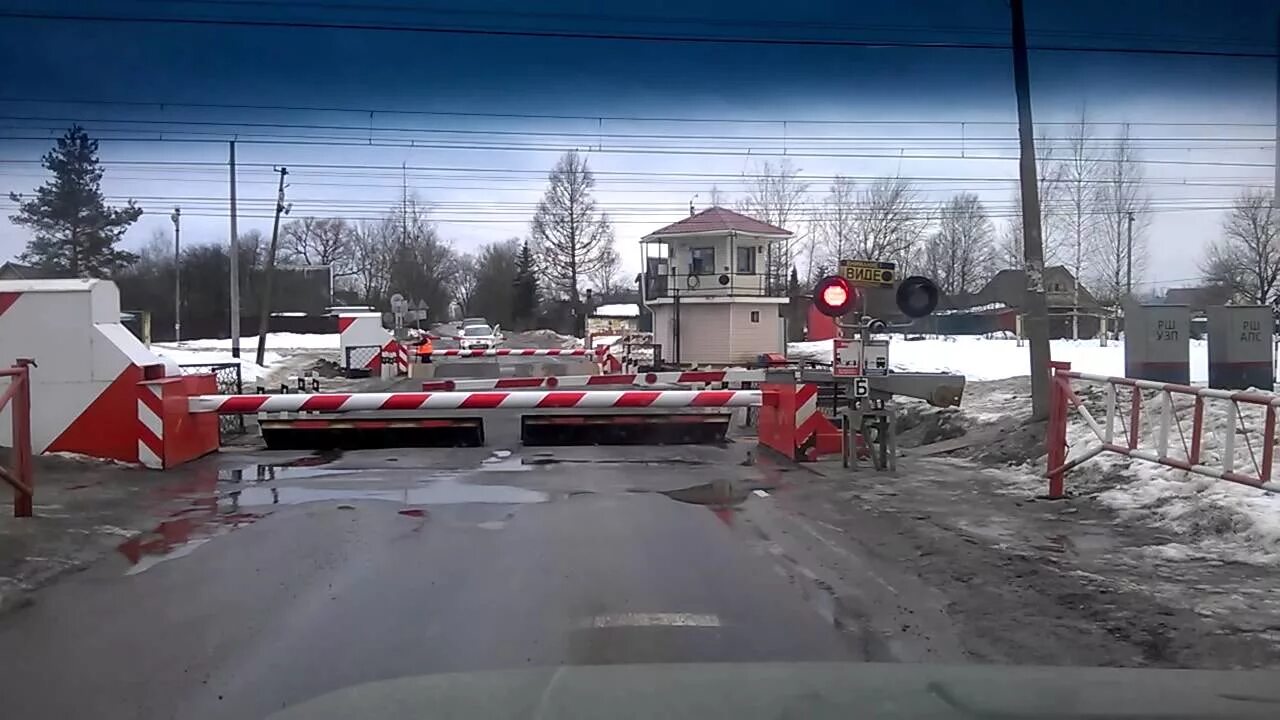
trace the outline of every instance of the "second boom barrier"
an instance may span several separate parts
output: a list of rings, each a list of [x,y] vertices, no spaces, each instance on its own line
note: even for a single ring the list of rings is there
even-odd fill
[[[559,391],[487,392],[434,392],[291,394],[287,395],[212,395],[192,396],[189,400],[190,412],[214,412],[222,414],[248,414],[262,412],[324,412],[518,409],[632,409],[721,408],[754,407],[761,405],[762,393],[757,390],[593,390]]]

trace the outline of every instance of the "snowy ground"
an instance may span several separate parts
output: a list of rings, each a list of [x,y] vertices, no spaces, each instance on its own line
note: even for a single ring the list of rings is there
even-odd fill
[[[1103,453],[1068,472],[1065,483],[1068,494],[1096,502],[1116,513],[1124,522],[1148,525],[1175,540],[1145,549],[1154,560],[1169,561],[1196,559],[1213,563],[1238,562],[1274,567],[1280,564],[1280,495],[1110,453]],[[982,464],[1014,463],[1002,468],[1009,493],[1033,496],[1047,491],[1046,460],[1042,450],[1043,424],[1029,425],[1029,378],[969,383],[960,409],[923,409],[923,403],[906,405],[936,419],[943,428],[960,428],[979,440],[963,452]],[[1234,452],[1236,470],[1255,475],[1261,462],[1263,415],[1262,410],[1243,405],[1235,420]],[[1225,434],[1233,431],[1234,408],[1229,401],[1207,401],[1201,462],[1220,468]],[[1174,405],[1176,423],[1170,431],[1169,455],[1184,459],[1191,440],[1192,400],[1178,397]],[[1144,393],[1139,448],[1155,448],[1161,400],[1155,393]],[[1068,430],[1069,457],[1076,457],[1098,441],[1078,412],[1071,412]],[[1105,423],[1102,389],[1077,383],[1074,389],[1098,423]],[[1116,422],[1115,441],[1127,444],[1126,422]],[[1127,413],[1130,396],[1127,390],[1120,391],[1117,404]]]
[[[951,372],[965,375],[969,381],[995,380],[1030,375],[1029,350],[1024,342],[1020,347],[1016,339],[991,339],[978,336],[948,336],[918,340],[907,340],[902,336],[893,336],[890,348],[890,364],[895,371],[938,372]],[[1051,345],[1052,360],[1071,362],[1073,371],[1120,376],[1124,375],[1124,356],[1123,341],[1110,341],[1102,347],[1097,340],[1052,340]],[[830,340],[788,344],[788,356],[831,363],[832,345]],[[1192,339],[1190,351],[1190,373],[1192,382],[1207,381],[1207,341]]]
[[[331,350],[336,353],[339,347],[337,334],[268,333],[263,366],[254,363],[257,347],[257,336],[241,338],[241,356],[240,360],[242,376],[245,382],[255,381],[265,376],[274,368],[300,352]],[[229,363],[236,361],[231,352],[231,339],[197,339],[176,343],[155,343],[150,348],[159,355],[170,358],[181,365]]]

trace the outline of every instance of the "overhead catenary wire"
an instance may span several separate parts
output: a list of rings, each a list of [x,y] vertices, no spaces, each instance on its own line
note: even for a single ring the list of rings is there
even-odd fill
[[[0,96],[0,103],[23,104],[111,106],[170,110],[184,108],[203,110],[241,110],[295,112],[350,113],[366,117],[373,115],[538,120],[565,120],[591,122],[660,123],[701,123],[757,125],[822,126],[948,126],[955,125],[1016,127],[1016,121],[973,118],[940,117],[936,118],[834,119],[807,118],[786,116],[773,118],[743,118],[692,116],[661,116],[601,113],[594,114],[486,112],[454,110],[428,110],[388,107],[200,102],[172,98],[163,100],[90,99],[85,98],[69,99]],[[1078,119],[1067,121],[1036,121],[1035,127],[1061,127],[1083,125],[1091,127],[1222,127],[1273,129],[1274,122],[1211,121],[1115,120]]]
[[[1002,42],[929,41],[890,39],[860,39],[836,37],[783,37],[685,34],[519,28],[453,26],[398,23],[255,18],[197,17],[170,15],[111,15],[76,12],[59,13],[36,10],[0,10],[0,19],[58,22],[166,25],[181,25],[199,27],[245,27],[298,30],[330,30],[494,37],[693,44],[895,49],[1007,52],[1011,46]],[[1272,60],[1277,57],[1275,51],[1184,49],[1163,47],[1060,45],[1040,43],[1028,48],[1037,52],[1096,54],[1129,54],[1161,56],[1231,58],[1250,60]]]
[[[887,32],[941,32],[949,34],[967,34],[1005,36],[1009,32],[1005,27],[880,25],[876,24],[853,24],[827,21],[809,22],[780,18],[749,20],[737,17],[720,18],[692,17],[670,14],[655,16],[562,12],[535,12],[507,10],[491,11],[379,2],[356,3],[286,0],[136,0],[149,3],[261,8],[294,8],[328,10],[348,10],[439,15],[490,16],[506,19],[559,20],[634,23],[653,23],[665,26],[682,23],[713,27],[757,27],[771,30],[781,27],[805,29],[882,31]],[[1086,31],[1028,30],[1029,35],[1044,36],[1099,38],[1104,37],[1257,46],[1267,44],[1220,36],[1176,37],[1098,29]]]
[[[663,155],[719,157],[738,157],[860,159],[882,159],[900,161],[978,161],[1015,162],[1018,158],[1013,155],[978,155],[963,153],[951,155],[931,153],[808,152],[804,150],[792,151],[781,148],[760,150],[688,149],[674,147],[634,148],[609,146],[601,148],[579,148],[599,155]],[[529,145],[461,143],[443,143],[283,140],[256,140],[237,137],[237,144],[340,147],[373,147],[405,149],[470,150],[478,151],[562,153],[569,149],[562,145]],[[1135,158],[1122,161],[1136,164],[1199,167],[1244,167],[1271,168],[1274,164],[1261,162],[1182,160]],[[229,138],[179,138],[147,137],[117,138],[110,139],[115,142],[183,143],[192,144],[225,143]],[[0,141],[49,141],[46,136],[0,136]],[[1104,156],[1092,160],[1099,163],[1123,162],[1119,159]],[[0,164],[13,160],[0,159]]]

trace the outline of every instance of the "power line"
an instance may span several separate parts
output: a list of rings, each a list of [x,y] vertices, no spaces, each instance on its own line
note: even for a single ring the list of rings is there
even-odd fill
[[[0,18],[41,21],[119,23],[221,27],[249,27],[281,29],[334,30],[458,35],[471,36],[701,44],[944,50],[1008,51],[1010,46],[1003,43],[891,40],[863,40],[828,38],[791,38],[705,35],[682,35],[585,31],[490,28],[426,25],[234,18],[214,18],[73,14],[15,10],[0,12]],[[1275,52],[1123,47],[1038,45],[1028,47],[1032,51],[1097,54],[1124,54],[1251,59],[1275,59]]]
[[[857,159],[973,161],[1017,161],[1014,155],[976,155],[965,153],[955,155],[904,153],[809,152],[805,150],[769,149],[690,149],[674,147],[620,147],[575,148],[583,151],[601,155],[664,155],[749,158],[758,157],[780,158]],[[337,147],[368,147],[406,149],[469,150],[473,151],[562,153],[569,149],[563,145],[501,144],[421,142],[355,141],[256,139],[236,138],[242,144]],[[1101,163],[1127,162],[1135,164],[1198,167],[1243,167],[1272,168],[1274,164],[1256,162],[1176,160],[1141,158],[1122,159],[1103,157],[1092,160]],[[113,142],[223,144],[228,138],[209,138],[117,137],[109,139]],[[0,141],[21,141],[44,142],[51,138],[40,136],[0,136]],[[298,167],[312,167],[299,162]]]
[[[771,30],[780,27],[825,30],[852,30],[896,32],[940,32],[952,34],[997,35],[1003,37],[1009,31],[1003,27],[953,27],[853,24],[829,22],[808,22],[774,18],[751,21],[735,18],[700,18],[672,15],[655,16],[550,12],[491,11],[380,3],[352,3],[244,0],[138,0],[152,3],[265,8],[293,8],[409,13],[531,19],[536,20],[555,20],[653,23],[667,25],[682,23],[715,27],[753,27]],[[1251,42],[1222,36],[1202,37],[1171,37],[1164,35],[1107,31],[1074,32],[1041,29],[1028,31],[1030,35],[1091,38],[1110,37],[1151,40],[1174,40],[1179,42],[1229,44],[1252,47],[1263,46],[1264,42]]]
[[[877,125],[913,125],[928,126],[949,125],[1004,126],[1016,128],[1016,121],[952,118],[935,120],[901,119],[869,120],[827,120],[795,118],[762,119],[613,115],[608,114],[588,115],[419,110],[383,107],[371,107],[287,105],[161,101],[105,100],[100,99],[72,100],[0,96],[0,102],[12,103],[77,105],[106,105],[163,109],[174,108],[309,112],[354,113],[364,115],[395,115],[508,119],[563,120],[625,122],[702,123],[766,125],[832,125],[836,126]],[[1077,126],[1188,127],[1231,127],[1273,129],[1274,123],[1167,121],[1139,121],[1112,120],[1090,121],[1037,121],[1035,127]]]
[[[979,148],[983,142],[1017,142],[1016,135],[983,135],[977,136],[955,135],[892,135],[848,136],[776,134],[764,135],[702,134],[692,133],[625,133],[590,130],[571,131],[495,130],[469,128],[388,126],[236,121],[217,121],[170,119],[57,117],[18,115],[0,115],[0,120],[24,123],[60,123],[60,125],[13,125],[5,128],[17,130],[45,130],[59,133],[64,131],[67,123],[86,125],[92,123],[131,125],[160,126],[157,132],[186,132],[185,127],[205,127],[239,129],[253,128],[277,130],[323,130],[346,131],[363,134],[416,132],[444,134],[545,137],[587,139],[599,142],[606,140],[701,140],[746,142],[750,141],[815,142],[937,142],[956,143]],[[1123,138],[1123,142],[1191,142],[1258,143],[1274,145],[1274,136],[1248,137],[1194,136],[1142,136],[1128,135]],[[264,135],[264,137],[298,137],[328,139],[353,139],[347,136],[277,135]],[[1120,142],[1120,138],[1094,138],[1093,143],[1101,147]],[[1177,145],[1174,149],[1195,149]],[[121,132],[106,128],[103,132]]]

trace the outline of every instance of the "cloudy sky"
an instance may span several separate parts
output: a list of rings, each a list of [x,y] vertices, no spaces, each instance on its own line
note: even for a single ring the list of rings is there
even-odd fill
[[[714,184],[730,203],[757,162],[788,157],[810,184],[809,200],[818,203],[835,173],[865,180],[888,174],[911,178],[929,201],[967,189],[979,193],[998,225],[1008,222],[1017,169],[1007,0],[825,2],[817,0],[636,2],[618,5],[581,1],[244,0],[79,2],[0,0],[0,191],[30,192],[43,178],[39,157],[68,124],[79,121],[101,140],[106,192],[115,202],[134,197],[147,212],[126,238],[133,247],[170,228],[168,213],[181,204],[187,240],[225,242],[228,231],[227,140],[238,137],[240,228],[269,230],[276,166],[288,166],[293,215],[373,218],[400,199],[403,184],[432,207],[443,234],[463,250],[523,234],[549,168],[565,148],[583,149],[598,174],[598,200],[616,219],[618,242],[629,264],[638,266],[638,237],[707,203]],[[1035,118],[1051,134],[1083,113],[1096,137],[1110,138],[1127,124],[1138,141],[1154,209],[1145,235],[1153,256],[1145,282],[1178,285],[1195,277],[1199,248],[1217,234],[1224,208],[1241,189],[1274,182],[1277,8],[1269,1],[1027,0]],[[0,220],[0,260],[22,251],[24,231]]]

